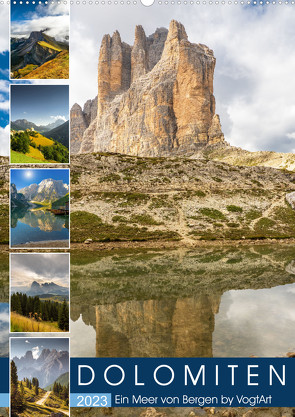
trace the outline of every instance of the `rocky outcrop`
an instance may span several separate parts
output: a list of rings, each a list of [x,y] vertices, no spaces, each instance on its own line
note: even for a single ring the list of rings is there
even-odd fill
[[[70,121],[71,119],[70,128],[70,138],[71,136],[70,148],[71,154],[75,154],[79,152],[83,135],[84,131],[88,128],[81,106],[77,104],[73,104],[75,105],[71,108],[70,115]]]
[[[73,118],[79,121],[79,127],[76,134],[74,130],[72,136],[74,152],[84,130],[79,153],[98,152],[111,152],[142,156],[168,156],[172,154],[187,154],[203,146],[224,141],[219,118],[215,113],[215,101],[213,93],[213,81],[215,62],[214,54],[206,45],[189,43],[185,29],[182,24],[172,21],[168,30],[163,28],[159,29],[152,35],[147,37],[142,26],[137,26],[135,30],[135,41],[132,47],[121,41],[120,34],[116,31],[113,36],[105,35],[101,45],[98,68],[98,84],[97,115],[85,131],[85,114],[83,120],[76,104],[74,108]]]
[[[286,194],[286,200],[294,210],[295,208],[295,193],[293,190],[293,192]]]
[[[81,106],[76,103],[72,107],[70,113],[70,118],[71,122],[70,126],[71,144],[71,154],[76,154],[79,152],[84,132],[89,126],[92,121],[96,118],[97,112],[97,96],[94,100],[89,100],[84,104],[83,111]]]
[[[11,207],[13,208],[20,207],[24,207],[29,206],[28,202],[24,195],[22,193],[18,193],[16,188],[15,184],[12,183],[10,187],[10,191]]]

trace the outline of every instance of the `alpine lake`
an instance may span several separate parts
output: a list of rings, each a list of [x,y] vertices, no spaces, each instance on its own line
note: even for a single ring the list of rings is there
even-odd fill
[[[59,247],[59,243],[62,242],[69,241],[69,216],[61,215],[56,215],[49,211],[43,208],[25,208],[17,209],[11,209],[11,247],[17,247],[21,245],[24,245],[30,242],[36,243],[41,242],[55,242],[57,247]]]
[[[75,357],[244,357],[255,356],[262,357],[285,356],[287,352],[295,350],[295,248],[290,245],[277,243],[266,245],[207,247],[203,246],[197,249],[149,250],[114,250],[103,253],[92,251],[71,251],[71,355]]]
[[[295,247],[282,243],[278,244],[228,247],[204,246],[197,249],[149,250],[76,251],[71,252],[71,295],[70,316],[71,356],[77,357],[282,357],[295,350]],[[8,254],[3,254],[1,259],[0,342],[0,356],[8,355]]]

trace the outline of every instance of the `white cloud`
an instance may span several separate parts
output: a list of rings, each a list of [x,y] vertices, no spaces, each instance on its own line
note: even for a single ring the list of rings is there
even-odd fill
[[[295,39],[295,9],[286,5],[282,7],[274,6],[269,8],[237,7],[229,6],[223,7],[217,6],[197,8],[194,6],[166,7],[155,5],[148,8],[140,5],[130,7],[122,6],[109,6],[102,9],[95,6],[83,7],[74,4],[71,11],[71,60],[70,64],[71,90],[71,104],[78,102],[82,107],[86,100],[97,95],[97,67],[100,43],[103,35],[118,29],[123,40],[133,45],[135,24],[142,24],[148,36],[158,27],[168,27],[170,19],[177,19],[184,24],[190,41],[207,45],[213,50],[217,60],[214,81],[217,114],[219,113],[226,138],[231,144],[251,150],[263,150],[290,151],[294,148],[293,139],[287,133],[295,131],[295,110],[294,101],[295,81],[295,56],[293,50]]]
[[[61,119],[65,122],[68,120],[64,117],[66,116],[58,115],[56,116],[50,116],[51,120],[52,118],[54,122],[55,121]]]
[[[48,16],[53,15],[51,16],[65,15],[69,15],[69,5],[67,4],[62,4],[64,3],[59,4],[56,2],[52,2],[54,3],[49,3],[48,5],[42,4],[37,6],[36,9],[37,13],[34,13],[35,17],[39,14],[47,15]]]
[[[295,132],[290,132],[292,133],[287,133],[287,135],[286,136],[291,139],[295,139]]]
[[[9,109],[9,102],[10,101],[6,100],[2,102],[0,102],[0,110],[5,111],[7,111],[8,113]]]
[[[38,359],[40,355],[41,351],[40,353],[40,349],[39,346],[35,346],[37,347],[33,347],[32,350],[32,355],[34,359]]]
[[[64,40],[69,34],[69,16],[62,15],[60,16],[47,16],[37,17],[30,20],[24,20],[20,21],[12,22],[11,26],[11,30],[12,36],[21,37],[28,37],[32,31],[36,31],[45,30],[46,28],[50,28],[45,33],[56,38],[58,40]]]
[[[8,323],[9,319],[8,311],[1,311],[0,314],[0,322],[4,323]]]
[[[9,143],[10,139],[9,134],[10,129],[8,124],[5,128],[0,127],[0,155],[4,156],[8,156],[9,154]]]
[[[9,91],[9,82],[6,80],[2,80],[1,78],[0,83],[0,92],[8,93]]]
[[[6,5],[1,5],[1,10],[0,23],[1,21],[0,28],[0,53],[4,53],[3,52],[8,50],[9,48],[9,5],[4,4]]]

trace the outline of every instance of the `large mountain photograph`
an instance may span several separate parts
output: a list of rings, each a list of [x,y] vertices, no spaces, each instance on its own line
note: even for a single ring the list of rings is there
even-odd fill
[[[132,11],[110,5],[99,18],[91,9],[73,5],[71,16],[74,41],[71,51],[73,66],[71,90],[71,278],[71,353],[78,357],[294,357],[295,347],[292,330],[295,324],[291,311],[294,302],[295,178],[293,89],[295,67],[289,38],[295,39],[291,8],[269,8],[180,5],[176,7],[155,3],[152,7],[133,6]],[[72,416],[136,416],[147,417],[227,415],[246,416],[247,409],[195,408],[152,408],[72,409]],[[273,416],[291,415],[292,410],[272,408],[267,411]],[[263,408],[251,409],[254,416],[264,414]],[[87,345],[81,341],[87,337]]]

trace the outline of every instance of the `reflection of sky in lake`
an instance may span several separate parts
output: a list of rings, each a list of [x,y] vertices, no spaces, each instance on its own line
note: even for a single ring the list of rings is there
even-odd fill
[[[9,347],[8,346],[9,316],[9,307],[8,303],[0,303],[0,357],[8,357],[8,351]]]
[[[270,357],[284,355],[289,351],[295,351],[295,284],[289,284],[268,289],[229,291],[223,294],[220,305],[219,312],[215,317],[215,329],[213,335],[213,348],[214,356],[266,356]]]
[[[76,322],[71,321],[70,323],[71,335],[70,333],[71,339],[71,356],[74,357],[84,356],[85,357],[95,357],[96,353],[96,333],[93,327],[90,325],[85,325],[82,319],[82,314]],[[83,344],[83,354],[81,351],[81,340]]]

